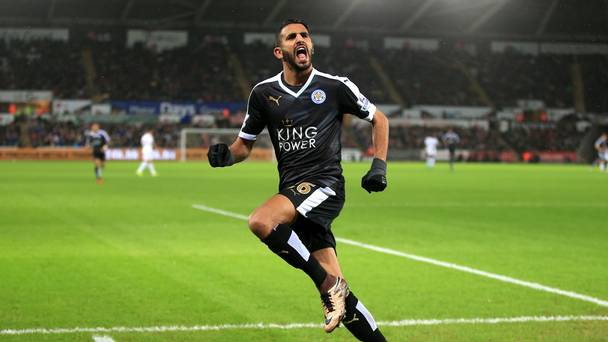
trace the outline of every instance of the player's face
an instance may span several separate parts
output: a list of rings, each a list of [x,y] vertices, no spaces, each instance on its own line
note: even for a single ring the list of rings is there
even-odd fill
[[[312,41],[308,31],[304,25],[300,24],[289,24],[282,29],[280,34],[281,40],[280,46],[276,48],[274,52],[276,57],[286,62],[291,69],[295,71],[305,71],[312,67],[312,57],[314,50]]]
[[[92,126],[91,124],[91,129],[93,132],[97,132],[99,129],[99,125],[97,124],[93,124]]]

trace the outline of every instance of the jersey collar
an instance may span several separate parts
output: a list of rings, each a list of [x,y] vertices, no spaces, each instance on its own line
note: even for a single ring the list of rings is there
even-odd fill
[[[297,93],[296,93],[287,87],[282,81],[282,79],[283,71],[280,72],[278,79],[279,86],[288,94],[292,95],[295,98],[299,97],[308,87],[312,81],[313,78],[317,72],[317,70],[313,68],[313,69],[307,80]]]

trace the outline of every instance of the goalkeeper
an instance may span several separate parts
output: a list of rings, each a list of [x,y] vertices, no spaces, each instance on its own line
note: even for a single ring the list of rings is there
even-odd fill
[[[361,180],[361,186],[369,193],[383,191],[386,187],[386,161],[388,142],[388,119],[346,78],[325,74],[313,68],[312,61],[314,50],[308,26],[300,20],[289,20],[281,25],[273,53],[275,58],[281,61],[283,68],[281,73],[256,85],[250,94],[246,116],[238,136],[231,146],[220,144],[210,146],[208,156],[211,167],[226,167],[242,161],[249,156],[257,136],[266,127],[270,135],[278,162],[280,178],[279,191],[254,211],[249,218],[249,228],[272,251],[292,266],[302,270],[311,278],[320,293],[325,320],[324,330],[329,333],[342,323],[358,339],[364,341],[386,341],[372,315],[351,290],[342,273],[335,250],[336,242],[330,224],[339,214],[345,202],[344,183],[341,165],[341,150],[340,137],[343,114],[350,113],[371,123],[375,155],[370,169]]]

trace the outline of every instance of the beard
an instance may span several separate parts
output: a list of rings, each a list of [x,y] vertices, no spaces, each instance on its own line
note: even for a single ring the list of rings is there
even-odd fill
[[[312,59],[313,51],[311,48],[308,53],[308,61],[307,63],[302,65],[297,63],[295,60],[295,55],[291,52],[286,50],[282,50],[283,55],[283,59],[282,60],[287,63],[288,67],[292,70],[297,71],[295,72],[300,72],[308,70],[311,67],[312,63]]]

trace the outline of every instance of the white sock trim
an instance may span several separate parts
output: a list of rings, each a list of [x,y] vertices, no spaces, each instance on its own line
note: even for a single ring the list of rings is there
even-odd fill
[[[293,231],[292,231],[290,236],[288,240],[288,244],[297,251],[300,256],[306,261],[308,261],[310,257],[310,253],[306,247],[303,244],[297,234]]]
[[[362,303],[361,301],[358,301],[356,307],[357,310],[361,312],[372,329],[374,331],[378,328],[376,323],[372,315],[371,314]]]

